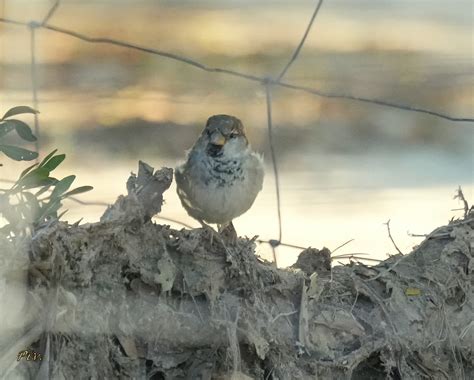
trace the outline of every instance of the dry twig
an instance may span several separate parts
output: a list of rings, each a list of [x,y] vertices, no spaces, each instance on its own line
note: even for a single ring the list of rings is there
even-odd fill
[[[464,217],[468,217],[467,216],[469,213],[469,205],[463,193],[461,186],[459,186],[456,194],[454,197],[454,199],[458,199],[463,203]]]
[[[398,252],[399,254],[403,255],[402,251],[399,248],[395,242],[391,234],[390,225],[390,219],[385,223],[387,227],[388,235],[391,241]]]

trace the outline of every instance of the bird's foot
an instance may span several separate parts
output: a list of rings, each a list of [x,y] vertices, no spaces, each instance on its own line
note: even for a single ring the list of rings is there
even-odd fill
[[[199,221],[202,226],[203,232],[207,237],[210,242],[211,247],[215,236],[218,236],[218,233],[209,225],[202,221]]]
[[[229,251],[227,248],[226,244],[223,239],[221,235],[210,226],[204,222],[203,221],[199,221],[203,228],[203,231],[208,234],[211,247],[215,239],[221,246],[222,246],[227,255],[230,255]]]
[[[224,225],[218,225],[218,229],[219,233],[223,240],[231,245],[235,245],[237,242],[238,237],[234,226],[233,225],[232,221]]]

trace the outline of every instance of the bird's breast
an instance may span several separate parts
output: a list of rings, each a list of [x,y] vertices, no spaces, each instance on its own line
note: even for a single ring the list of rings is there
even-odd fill
[[[244,172],[242,167],[242,163],[237,160],[213,160],[208,164],[209,168],[207,172],[208,176],[205,176],[205,182],[206,186],[212,186],[220,188],[228,188],[234,186],[238,186],[240,182],[245,182],[245,177]]]
[[[261,189],[263,180],[263,167],[261,163],[258,159],[250,160],[246,157],[241,159],[204,159],[195,163],[198,167],[190,168],[188,174],[188,178],[190,182],[188,198],[195,208],[201,210],[200,218],[210,223],[224,224],[247,211],[253,203],[258,193]]]

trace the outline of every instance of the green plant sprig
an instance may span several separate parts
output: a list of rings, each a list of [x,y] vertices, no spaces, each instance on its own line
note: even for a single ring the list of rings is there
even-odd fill
[[[24,235],[27,229],[55,219],[59,220],[67,210],[59,212],[62,206],[62,201],[66,198],[92,190],[93,186],[82,186],[70,190],[76,176],[71,174],[59,180],[50,174],[66,159],[66,154],[56,154],[56,148],[39,162],[32,165],[23,170],[18,178],[10,189],[0,189],[0,215],[7,223],[0,230],[0,234],[10,239],[16,236]],[[3,144],[3,137],[14,129],[20,137],[29,142],[36,141],[36,137],[27,124],[19,120],[10,118],[15,115],[28,113],[33,114],[38,112],[28,106],[19,106],[11,109],[0,119],[0,151],[10,158],[19,161],[29,161],[38,158],[38,154],[20,147]]]

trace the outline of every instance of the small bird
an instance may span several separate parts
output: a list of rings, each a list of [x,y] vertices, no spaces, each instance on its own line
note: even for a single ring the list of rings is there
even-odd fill
[[[175,175],[177,186],[177,192],[183,206],[191,217],[196,218],[205,228],[208,224],[217,224],[219,233],[229,229],[235,242],[236,234],[231,221],[246,212],[252,205],[257,195],[262,188],[264,175],[264,166],[262,156],[252,151],[245,134],[243,124],[238,118],[227,115],[216,115],[209,118],[203,131],[194,145],[187,153],[186,162],[176,168]]]

